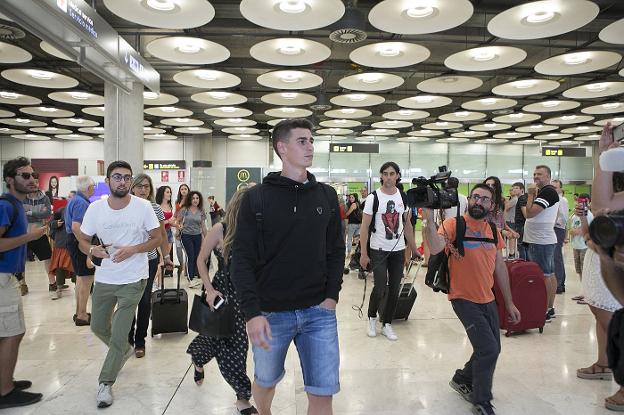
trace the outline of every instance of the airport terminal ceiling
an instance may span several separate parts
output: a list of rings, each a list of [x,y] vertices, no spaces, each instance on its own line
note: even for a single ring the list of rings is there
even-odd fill
[[[318,128],[316,135],[334,140],[366,140],[433,141],[451,137],[451,141],[491,143],[527,140],[567,145],[592,144],[606,119],[624,120],[624,65],[621,60],[624,41],[624,2],[617,0],[569,0],[556,2],[562,10],[534,10],[522,21],[510,11],[529,2],[446,0],[430,1],[388,0],[384,1],[292,0],[277,1],[97,0],[88,2],[161,74],[161,92],[176,99],[145,100],[145,119],[151,123],[152,133],[180,136],[213,130],[213,136],[234,136],[239,139],[266,137],[272,120],[299,115],[311,118]],[[46,126],[62,129],[63,136],[74,134],[96,137],[103,134],[103,82],[76,64],[42,50],[41,40],[21,30],[13,21],[1,20],[0,35],[5,43],[0,50],[0,110],[5,134],[45,134]],[[25,75],[8,69],[51,71],[76,79],[78,84],[38,87],[21,84]],[[301,13],[309,13],[306,25],[320,26],[298,32],[293,26]],[[60,118],[91,120],[99,124],[64,122]],[[12,93],[25,94],[36,99],[21,101]],[[192,18],[176,16],[197,8]],[[14,118],[30,119],[32,123],[11,122]],[[206,2],[215,9],[212,20]],[[27,51],[9,49],[7,43]],[[230,122],[229,117],[250,120]],[[402,3],[414,6],[401,11]],[[38,81],[47,83],[45,72]]]

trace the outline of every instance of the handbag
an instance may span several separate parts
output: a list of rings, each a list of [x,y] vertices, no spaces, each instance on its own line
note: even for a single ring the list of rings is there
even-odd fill
[[[188,325],[190,329],[204,336],[214,338],[226,338],[233,337],[235,330],[235,311],[233,305],[226,300],[222,306],[213,311],[206,302],[205,292],[203,290],[200,296],[195,294]]]

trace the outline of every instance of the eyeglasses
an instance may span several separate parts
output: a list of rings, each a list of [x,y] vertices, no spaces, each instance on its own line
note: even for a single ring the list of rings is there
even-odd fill
[[[25,172],[21,173],[15,173],[17,174],[13,177],[21,176],[20,177],[25,180],[29,180],[32,176],[33,179],[38,179],[39,175],[38,173],[34,173]]]
[[[492,200],[492,198],[485,196],[479,196],[478,194],[474,194],[469,197],[476,203],[481,202],[481,204],[486,204],[491,202]]]
[[[124,175],[117,173],[112,175],[111,174],[111,179],[112,179],[116,182],[123,182],[121,181],[127,182],[131,182],[133,178],[132,175]]]

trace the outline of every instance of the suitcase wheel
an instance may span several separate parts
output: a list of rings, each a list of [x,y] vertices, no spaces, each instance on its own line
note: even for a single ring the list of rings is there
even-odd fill
[[[408,317],[404,317],[406,318],[403,320],[407,321],[408,319]]]
[[[541,327],[538,329],[540,334],[543,333],[544,330],[543,327]]]
[[[510,337],[511,336],[511,332],[509,331],[508,330],[505,334],[505,337]]]

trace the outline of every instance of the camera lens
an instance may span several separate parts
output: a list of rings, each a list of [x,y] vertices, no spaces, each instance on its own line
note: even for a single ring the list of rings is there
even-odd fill
[[[617,245],[624,245],[624,215],[607,215],[603,216],[599,216],[594,219],[590,225],[589,230],[591,239],[605,249],[609,249]]]

